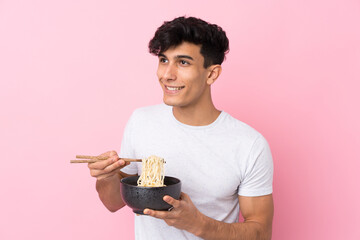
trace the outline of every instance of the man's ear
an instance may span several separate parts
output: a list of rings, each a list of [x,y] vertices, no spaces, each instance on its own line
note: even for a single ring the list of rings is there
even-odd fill
[[[209,72],[207,80],[207,84],[210,85],[212,85],[217,79],[219,77],[221,73],[222,69],[221,65],[211,65],[209,68]]]

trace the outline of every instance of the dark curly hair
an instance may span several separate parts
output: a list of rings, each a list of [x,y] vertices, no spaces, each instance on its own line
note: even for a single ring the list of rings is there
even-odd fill
[[[171,47],[175,47],[184,42],[192,43],[201,46],[200,52],[204,58],[204,68],[214,64],[220,64],[224,61],[225,55],[229,50],[229,41],[225,33],[222,28],[214,24],[211,24],[195,17],[178,17],[171,21],[165,21],[157,30],[154,36],[149,43],[149,52],[157,56],[167,50]]]

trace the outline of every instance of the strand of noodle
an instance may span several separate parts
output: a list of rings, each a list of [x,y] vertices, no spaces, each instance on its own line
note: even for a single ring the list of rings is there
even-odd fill
[[[142,160],[142,172],[137,182],[138,186],[153,187],[158,187],[165,186],[164,183],[164,159],[153,155],[147,158],[143,159]]]

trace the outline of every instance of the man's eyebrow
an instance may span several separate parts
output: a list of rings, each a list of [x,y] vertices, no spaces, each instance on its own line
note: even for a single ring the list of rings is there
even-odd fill
[[[191,56],[185,55],[176,55],[175,58],[177,59],[182,58],[191,59],[189,60],[194,60]],[[162,57],[167,58],[167,56],[165,54],[161,53],[160,54],[159,52],[158,57]]]
[[[178,55],[174,58],[184,58],[192,60],[194,60],[191,56],[185,55]]]

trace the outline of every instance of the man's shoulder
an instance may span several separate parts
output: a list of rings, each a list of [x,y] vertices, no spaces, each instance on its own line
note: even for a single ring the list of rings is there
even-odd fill
[[[227,131],[239,137],[244,138],[248,140],[255,140],[263,137],[260,132],[255,129],[255,128],[244,122],[234,117],[228,113],[224,112],[224,122],[225,124],[223,126],[225,131]]]
[[[225,118],[226,122],[223,127],[224,134],[218,136],[224,136],[225,140],[229,146],[237,149],[239,154],[244,155],[244,153],[250,154],[250,152],[255,153],[263,151],[265,149],[269,149],[269,145],[265,137],[257,130],[251,126],[230,115],[231,114],[226,114]]]

